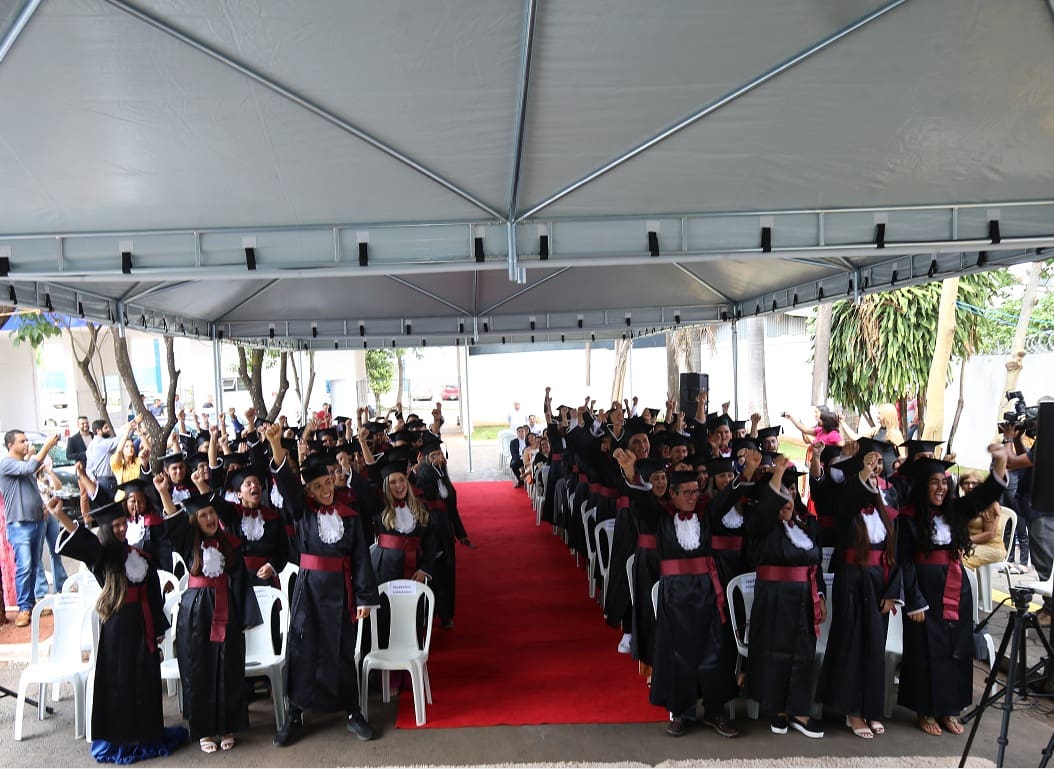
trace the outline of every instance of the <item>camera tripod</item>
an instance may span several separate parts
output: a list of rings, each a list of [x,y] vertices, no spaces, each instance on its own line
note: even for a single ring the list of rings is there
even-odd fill
[[[1054,652],[1049,641],[1043,633],[1036,615],[1028,609],[1033,591],[1020,587],[1012,587],[1011,598],[1015,609],[1000,644],[979,703],[960,718],[962,724],[974,720],[958,767],[964,767],[985,710],[1002,699],[1002,723],[997,741],[998,747],[996,766],[1003,767],[1005,750],[1008,743],[1008,731],[1011,714],[1014,708],[1015,695],[1025,698],[1029,696],[1028,687],[1030,683],[1047,678],[1046,670],[1054,660]],[[1026,652],[1026,633],[1029,629],[1034,630],[1044,649],[1044,655],[1033,667],[1028,667]],[[1001,665],[1004,660],[1008,661],[1006,682],[993,693]],[[1054,748],[1054,735],[1043,751],[1040,767],[1046,767]]]

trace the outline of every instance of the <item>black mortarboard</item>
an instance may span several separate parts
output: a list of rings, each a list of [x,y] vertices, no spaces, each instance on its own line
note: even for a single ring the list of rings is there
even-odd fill
[[[910,440],[900,445],[907,450],[907,458],[910,458],[920,453],[933,453],[937,447],[943,445],[944,441],[921,440]]]
[[[734,457],[741,449],[750,449],[755,451],[759,451],[758,443],[754,439],[747,437],[740,438],[734,438],[728,443]]]
[[[635,464],[635,471],[643,480],[647,481],[652,474],[664,470],[666,466],[664,460],[646,458],[648,459],[638,459]]]
[[[885,455],[895,449],[891,443],[874,439],[870,437],[860,437],[857,441],[857,456],[862,457],[871,452],[876,452]]]
[[[298,448],[297,440],[294,438],[281,438],[281,445],[286,451],[295,456],[297,454]]]
[[[693,482],[698,482],[697,473],[694,471],[674,471],[668,473],[668,481],[671,486],[676,485]]]
[[[781,434],[783,430],[782,426],[776,425],[778,426],[773,426],[762,428],[757,431],[757,439],[761,441],[767,438],[777,437]]]
[[[706,462],[706,466],[708,473],[712,476],[727,473],[734,473],[735,471],[732,458],[715,458]]]
[[[222,455],[219,457],[223,466],[228,467],[235,464],[242,465],[250,464],[250,457],[247,453],[241,452],[233,452],[231,453]]]
[[[335,441],[339,439],[338,430],[334,427],[326,427],[315,432],[317,437],[320,442],[323,438],[328,437]]]
[[[175,464],[182,463],[186,461],[185,455],[182,451],[178,451],[162,456],[161,460],[165,467],[168,467]]]
[[[346,422],[350,421],[348,417],[344,416],[337,416],[334,421],[338,424],[342,424]]]
[[[732,420],[727,415],[719,414],[715,414],[711,415],[708,415],[705,425],[708,432],[712,432],[723,425],[731,427]]]
[[[670,432],[665,435],[665,443],[671,447],[683,446],[687,446],[689,440],[684,436],[675,432]]]
[[[415,452],[408,447],[402,446],[386,452],[384,456],[385,462],[381,469],[381,474],[382,478],[386,478],[393,473],[397,472],[406,474],[408,470],[408,464],[415,459]]]
[[[841,455],[842,447],[835,445],[827,445],[820,451],[820,459],[822,464],[827,465]]]
[[[731,424],[731,428],[733,431],[746,430],[746,420],[734,420]]]
[[[196,468],[198,465],[203,463],[207,465],[209,464],[209,458],[207,453],[198,451],[200,452],[195,452],[186,457],[185,462],[187,466]]]
[[[182,503],[184,511],[187,515],[194,515],[201,510],[210,506],[215,508],[218,513],[223,505],[223,497],[215,491],[211,491],[203,494],[195,494],[184,499]]]
[[[635,417],[625,421],[624,429],[626,439],[638,434],[649,434],[652,430],[651,426],[644,422],[643,418]]]
[[[438,450],[440,450],[443,442],[440,437],[433,434],[428,434],[424,439],[424,441],[418,450],[422,454],[426,455]]]
[[[657,419],[657,418],[661,410],[654,408],[646,408],[645,411],[649,413],[653,419]]]
[[[800,476],[805,474],[795,467],[788,465],[785,469],[781,479],[781,485],[796,489],[797,480]]]
[[[916,481],[916,483],[922,483],[930,476],[936,474],[946,474],[949,469],[957,463],[948,460],[928,458],[916,459],[902,465],[902,470],[910,474]]]
[[[124,492],[125,495],[136,492],[144,494],[148,500],[152,498],[152,493],[154,489],[152,482],[144,478],[136,478],[117,485],[117,489]]]
[[[248,477],[256,477],[263,485],[265,478],[258,469],[251,466],[239,468],[228,475],[226,482],[228,488],[237,491]]]
[[[413,431],[405,429],[392,433],[389,437],[393,444],[396,444],[400,442],[409,443],[413,441],[416,437]]]
[[[306,441],[309,451],[314,453],[318,453],[324,451],[325,447],[321,440],[315,439],[311,439]]]
[[[380,422],[376,421],[365,422],[366,429],[371,433],[385,432],[388,426],[386,421]]]
[[[128,513],[125,509],[123,504],[119,502],[112,502],[91,511],[90,516],[95,525],[108,525],[113,523],[117,518],[127,517]]]
[[[313,455],[306,458],[300,469],[302,478],[304,483],[308,484],[317,479],[329,475],[329,462],[318,455]]]

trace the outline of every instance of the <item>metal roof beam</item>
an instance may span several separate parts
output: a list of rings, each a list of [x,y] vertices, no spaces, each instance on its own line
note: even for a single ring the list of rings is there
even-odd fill
[[[538,280],[537,282],[517,291],[508,297],[494,304],[482,311],[479,315],[487,315],[497,308],[502,306],[510,301],[531,291],[548,281],[571,269],[570,265],[557,270],[557,271]]]
[[[41,4],[43,0],[27,0],[16,16],[11,26],[0,41],[0,64],[1,64],[18,39]]]
[[[418,286],[395,275],[386,275],[389,279],[416,292],[444,305],[449,308],[470,317],[472,313],[468,310],[458,305],[453,303],[434,293]]]
[[[537,5],[537,0],[525,0],[526,9],[524,31],[524,40],[519,82],[516,121],[516,129],[508,208],[508,220],[515,220],[523,156],[526,118],[528,105],[529,88],[533,54]]]
[[[255,82],[321,118],[332,125],[359,139],[436,183],[502,222],[506,218],[495,209],[464,189],[395,148],[288,88],[237,60],[196,39],[161,19],[124,0],[105,0],[110,5],[170,36],[247,77]]]
[[[679,263],[674,262],[673,266],[680,270],[704,288],[718,297],[723,301],[733,305],[734,300],[715,288],[715,287]]]
[[[693,113],[584,176],[534,205],[521,216],[515,217],[518,222],[531,216],[665,140],[754,90],[834,44],[857,30],[907,2],[909,0],[894,0],[788,59]]]

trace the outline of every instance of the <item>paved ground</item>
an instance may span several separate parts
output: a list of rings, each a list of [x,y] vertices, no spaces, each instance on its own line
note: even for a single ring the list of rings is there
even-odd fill
[[[855,738],[833,714],[826,719],[827,737],[814,741],[793,733],[781,737],[770,734],[765,723],[738,719],[743,734],[736,740],[723,739],[710,731],[691,732],[678,740],[664,735],[662,724],[536,726],[438,730],[395,730],[395,706],[373,697],[370,704],[370,719],[380,731],[380,739],[362,744],[346,733],[338,714],[310,718],[308,738],[286,749],[273,748],[274,719],[269,700],[255,700],[250,707],[251,730],[239,736],[239,746],[229,755],[204,756],[195,746],[186,746],[171,757],[151,762],[158,766],[303,766],[466,765],[547,762],[639,762],[653,766],[667,760],[759,758],[775,761],[796,755],[812,758],[815,762],[874,758],[876,763],[892,756],[939,756],[943,765],[954,766],[966,740],[958,736],[928,737],[915,728],[911,713],[896,707],[886,735],[869,742]],[[41,723],[27,707],[23,742],[13,741],[14,699],[0,697],[0,766],[83,766],[92,763],[86,742],[73,739],[73,701],[69,693],[56,705],[57,713]],[[1036,766],[1054,727],[1050,701],[1034,697],[1017,705],[1010,719],[1007,766]],[[497,468],[497,445],[495,441],[474,443],[474,472],[467,473],[467,447],[463,439],[451,434],[447,443],[455,481],[512,479]],[[994,760],[1002,713],[993,709],[984,714],[972,757]],[[0,685],[15,689],[22,664],[0,664]],[[1005,608],[998,611],[990,629],[998,643],[1010,613]],[[984,684],[987,665],[975,665],[975,683],[978,693]],[[168,723],[179,722],[174,698],[165,701]],[[1038,642],[1029,642],[1029,661],[1038,659]],[[487,697],[488,680],[476,680],[480,697]]]

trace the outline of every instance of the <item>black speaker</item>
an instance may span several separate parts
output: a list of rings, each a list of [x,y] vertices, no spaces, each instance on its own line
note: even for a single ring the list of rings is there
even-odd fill
[[[1037,437],[1033,447],[1033,462],[1031,506],[1035,512],[1043,513],[1054,512],[1054,402],[1039,403],[1036,432]]]
[[[680,393],[679,410],[686,414],[686,418],[694,418],[697,409],[696,398],[700,391],[708,390],[708,374],[702,373],[680,373]]]

